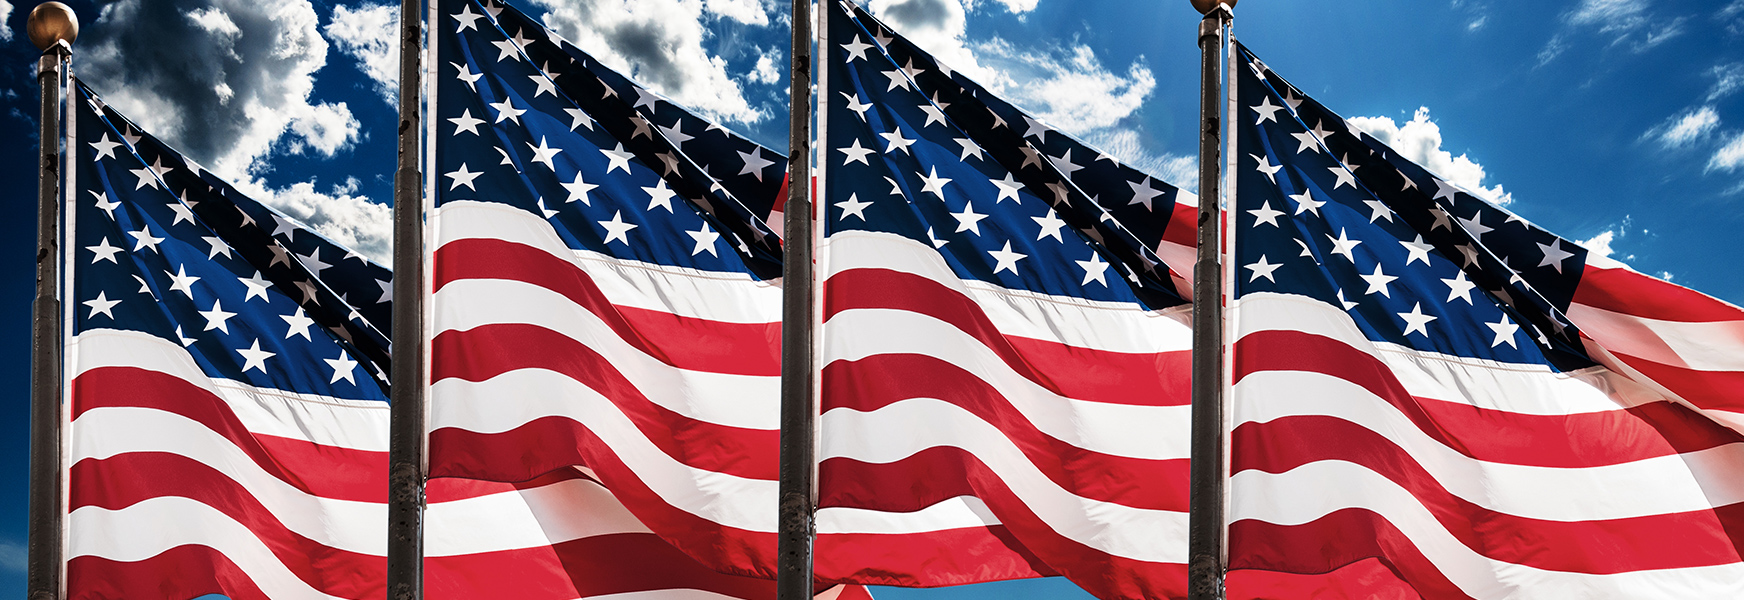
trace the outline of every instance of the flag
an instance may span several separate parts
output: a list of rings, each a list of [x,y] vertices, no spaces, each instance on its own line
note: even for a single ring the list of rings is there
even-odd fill
[[[1292,598],[1310,595],[1459,598],[1720,598],[1744,594],[1744,570],[1737,533],[1744,524],[1738,476],[1744,470],[1737,416],[1739,328],[1744,312],[1701,294],[1631,272],[1421,168],[1318,104],[1240,47],[1235,60],[1236,200],[1227,225],[1235,240],[1232,260],[1233,417],[1229,565],[1232,596]]]
[[[775,551],[781,299],[779,239],[751,210],[733,198],[726,182],[780,178],[779,164],[758,148],[728,164],[701,164],[686,149],[703,146],[678,105],[618,89],[580,63],[595,64],[512,7],[465,0],[443,0],[432,15],[431,181],[431,365],[429,463],[431,476],[514,482],[577,466],[584,467],[651,531],[714,569],[772,578]]]
[[[1176,191],[1047,128],[938,63],[849,3],[823,2],[828,28],[822,47],[820,161],[821,396],[816,571],[822,580],[913,586],[934,586],[1061,574],[1101,598],[1182,597],[1185,591],[1190,342],[1187,307],[1153,248],[1098,203],[1133,209],[1156,241],[1166,236]]]

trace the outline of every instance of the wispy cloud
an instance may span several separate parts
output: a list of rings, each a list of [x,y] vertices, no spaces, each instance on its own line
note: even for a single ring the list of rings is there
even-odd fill
[[[1643,137],[1656,140],[1662,148],[1668,149],[1681,148],[1707,136],[1719,126],[1720,119],[1713,106],[1702,106],[1672,117],[1661,125],[1647,131]]]
[[[1348,119],[1350,123],[1397,151],[1401,156],[1422,166],[1448,181],[1492,202],[1504,205],[1512,203],[1512,197],[1499,184],[1492,187],[1484,187],[1485,172],[1484,167],[1463,153],[1457,156],[1442,148],[1443,140],[1439,125],[1430,119],[1430,110],[1426,107],[1419,107],[1410,120],[1400,123],[1389,117],[1356,117]]]
[[[6,540],[0,540],[0,571],[21,574],[26,571],[28,557],[25,545],[16,541]]]
[[[1544,66],[1563,54],[1575,42],[1569,37],[1584,32],[1591,32],[1608,40],[1608,46],[1624,48],[1635,53],[1645,52],[1687,32],[1688,16],[1665,17],[1652,10],[1652,0],[1582,0],[1577,6],[1563,15],[1563,28],[1546,43],[1538,55],[1538,66]]]
[[[1731,172],[1744,165],[1744,132],[1733,133],[1729,139],[1710,159],[1706,168],[1707,171],[1722,171]]]
[[[1737,91],[1744,88],[1744,63],[1729,63],[1716,65],[1710,69],[1709,75],[1714,77],[1715,81],[1707,96],[1707,101],[1712,102],[1728,96]]]

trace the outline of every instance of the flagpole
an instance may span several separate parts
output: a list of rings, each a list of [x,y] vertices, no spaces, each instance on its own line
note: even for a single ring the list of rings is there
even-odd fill
[[[1225,28],[1232,22],[1235,0],[1192,0],[1194,7],[1205,15],[1199,26],[1198,43],[1202,52],[1202,73],[1199,208],[1197,238],[1197,259],[1194,275],[1191,448],[1188,560],[1188,600],[1220,600],[1224,599],[1226,445],[1223,388],[1223,296],[1220,257],[1219,173],[1220,161],[1220,59]]]
[[[392,343],[388,538],[386,582],[389,600],[420,600],[423,596],[423,526],[426,470],[426,423],[424,321],[424,203],[419,190],[424,182],[418,167],[419,155],[421,67],[421,0],[402,0],[400,7],[400,42],[398,166],[395,174]]]
[[[47,2],[32,9],[27,22],[28,37],[43,52],[39,60],[37,78],[41,90],[40,145],[36,291],[33,307],[30,437],[29,512],[27,574],[27,598],[31,600],[55,600],[64,597],[65,485],[63,471],[63,381],[59,286],[60,198],[60,113],[66,69],[71,57],[70,45],[78,35],[78,21],[72,10],[59,2]]]
[[[810,171],[812,32],[809,0],[794,0],[792,7],[791,94],[788,196],[784,208],[783,311],[778,555],[777,560],[777,600],[806,600],[812,597],[812,584],[815,489],[815,375],[813,326],[814,310],[812,185]],[[827,7],[820,6],[820,12],[827,15]]]

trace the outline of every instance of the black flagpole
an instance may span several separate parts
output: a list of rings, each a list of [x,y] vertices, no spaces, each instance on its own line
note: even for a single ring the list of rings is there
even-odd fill
[[[1205,14],[1199,26],[1198,43],[1202,52],[1202,73],[1200,171],[1197,260],[1194,275],[1191,447],[1189,524],[1188,595],[1189,600],[1220,600],[1224,599],[1225,547],[1225,426],[1223,388],[1223,321],[1219,202],[1220,130],[1220,60],[1225,27],[1232,21],[1233,0],[1193,0],[1193,5]]]
[[[26,28],[32,43],[43,50],[36,73],[41,91],[40,146],[36,292],[33,308],[29,475],[27,597],[31,600],[56,600],[64,596],[63,578],[65,517],[63,464],[63,369],[59,264],[60,218],[60,160],[62,88],[71,54],[70,45],[78,35],[78,21],[72,10],[58,2],[46,2],[31,11]]]
[[[793,0],[792,11],[790,147],[788,158],[789,185],[784,211],[783,315],[780,439],[777,600],[806,600],[812,597],[812,569],[813,511],[815,504],[815,402],[813,321],[814,317],[813,234],[810,173],[812,26],[809,0]]]
[[[391,403],[387,569],[387,587],[389,600],[422,600],[423,527],[426,433],[424,319],[424,220],[419,159],[421,64],[421,0],[402,0],[400,8],[400,48],[398,168],[395,174],[394,219],[394,257],[391,389]]]

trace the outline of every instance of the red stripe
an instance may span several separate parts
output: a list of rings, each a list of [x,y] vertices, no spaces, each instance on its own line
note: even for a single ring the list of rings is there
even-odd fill
[[[660,311],[612,305],[587,272],[572,263],[531,246],[498,240],[466,239],[447,243],[434,252],[434,291],[450,283],[467,279],[512,280],[539,286],[560,294],[605,322],[621,339],[645,353],[669,365],[688,370],[747,375],[780,376],[779,347],[780,323],[733,323],[686,317]]]
[[[778,479],[779,431],[733,427],[690,418],[654,403],[618,371],[607,358],[577,340],[535,325],[502,324],[481,326],[467,331],[450,330],[437,335],[432,343],[432,381],[454,378],[478,383],[512,370],[541,369],[562,374],[601,394],[628,417],[642,434],[672,458],[695,468],[759,479]],[[501,433],[524,441],[527,452],[555,452],[563,459],[543,462],[540,468],[519,473],[533,475],[575,463],[563,440],[574,438],[556,421],[569,421],[568,417],[545,417],[532,421],[553,438],[525,438],[525,434]],[[495,401],[561,406],[563,398],[546,395]]]
[[[1417,591],[1377,559],[1365,559],[1339,568],[1327,573],[1302,574],[1253,570],[1233,570],[1227,573],[1225,580],[1228,600],[1295,600],[1305,598],[1331,598],[1381,600],[1423,600]]]
[[[386,501],[387,453],[328,446],[301,440],[258,434],[248,431],[223,399],[202,388],[175,376],[133,367],[104,367],[88,370],[72,381],[72,408],[74,420],[90,410],[101,408],[148,408],[176,414],[199,423],[236,446],[264,471],[306,493],[336,499],[381,503]]]
[[[1680,398],[1701,409],[1744,412],[1744,372],[1734,371],[1703,371],[1668,365],[1649,360],[1622,354],[1613,353],[1619,360],[1642,376],[1668,389]]]
[[[1408,417],[1423,433],[1466,456],[1488,462],[1551,467],[1588,467],[1618,464],[1706,449],[1744,440],[1742,436],[1680,406],[1665,402],[1645,404],[1631,409],[1567,415],[1531,415],[1476,407],[1464,402],[1412,397],[1383,362],[1337,340],[1301,332],[1266,331],[1249,334],[1236,341],[1234,372],[1235,381],[1260,371],[1298,371],[1324,374],[1355,383],[1379,397]]]
[[[71,600],[129,600],[143,598],[194,598],[209,594],[221,594],[233,600],[269,600],[268,596],[239,568],[223,554],[209,547],[191,545],[176,547],[141,561],[126,562],[91,556],[79,556],[68,559],[66,576],[67,598]],[[374,591],[354,598],[379,598],[385,594],[385,580],[381,580]]]
[[[1342,509],[1301,525],[1281,525],[1251,520],[1237,520],[1229,525],[1229,566],[1233,585],[1246,580],[1235,575],[1245,570],[1306,574],[1326,573],[1363,560],[1377,559],[1424,597],[1445,600],[1471,598],[1446,577],[1403,533],[1379,515],[1362,509]],[[1281,597],[1294,599],[1307,596],[1288,595]]]
[[[1604,269],[1588,265],[1583,271],[1581,280],[1571,302],[1622,314],[1670,321],[1703,322],[1744,320],[1744,310],[1696,291],[1625,269]]]
[[[1197,229],[1191,225],[1197,223],[1198,211],[1198,206],[1189,206],[1178,202],[1173,205],[1173,210],[1167,222],[1162,238],[1163,242],[1191,248],[1197,248]]]
[[[104,459],[84,459],[72,466],[69,476],[71,509],[88,506],[112,509],[123,508],[151,498],[170,496],[184,497],[216,509],[252,532],[289,571],[314,588],[328,594],[348,598],[360,598],[379,593],[385,573],[385,558],[332,548],[289,530],[244,487],[211,467],[182,456],[159,453],[127,453]]]
[[[961,528],[901,534],[841,533],[819,534],[815,544],[814,574],[819,580],[905,587],[940,587],[1004,580],[1054,576],[1059,575],[1031,553],[1002,524],[985,527]]]
[[[625,533],[601,535],[561,542],[551,546],[455,556],[425,558],[426,584],[431,600],[447,599],[510,598],[521,600],[563,600],[661,589],[682,589],[699,590],[747,600],[774,598],[774,581],[726,575],[712,571],[650,533]]]
[[[1003,335],[972,299],[935,281],[917,275],[884,269],[858,268],[836,273],[824,282],[824,321],[844,311],[859,309],[886,309],[910,311],[943,321],[980,341],[1018,374],[1059,395],[1075,399],[1120,404],[1155,406],[1178,406],[1190,404],[1190,350],[1154,353],[1126,353],[1069,346],[1062,343]]]
[[[1322,416],[1291,416],[1264,423],[1249,422],[1236,427],[1231,437],[1232,472],[1251,470],[1280,473],[1317,461],[1341,461],[1359,465],[1391,480],[1413,495],[1447,531],[1475,552],[1496,560],[1548,570],[1599,574],[1729,564],[1741,561],[1732,531],[1744,532],[1744,503],[1706,510],[1602,520],[1558,521],[1523,517],[1499,512],[1455,496],[1445,488],[1407,452],[1378,433],[1339,418]]]
[[[517,483],[509,483],[457,478],[437,478],[427,480],[425,491],[427,504],[437,504],[520,490],[530,490],[576,479],[598,482],[580,471],[571,469],[559,469],[531,479]]]

